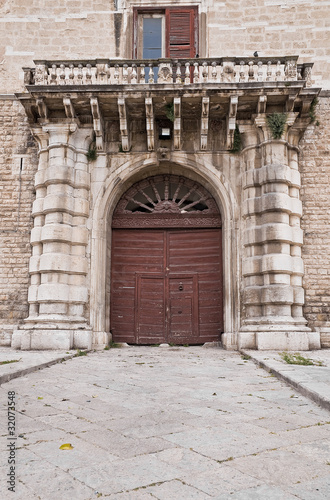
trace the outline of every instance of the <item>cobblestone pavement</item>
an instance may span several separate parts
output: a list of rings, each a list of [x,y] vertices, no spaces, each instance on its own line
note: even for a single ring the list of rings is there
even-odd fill
[[[328,499],[330,483],[330,413],[306,398],[238,353],[203,347],[130,347],[90,353],[23,376],[3,384],[0,389],[1,413],[1,498],[54,500],[107,498],[111,500],[149,500],[264,499]],[[17,410],[15,435],[8,436],[8,395],[13,396],[14,391]],[[16,492],[8,490],[9,458],[14,455]],[[73,445],[71,450],[61,450],[60,446],[67,443]]]

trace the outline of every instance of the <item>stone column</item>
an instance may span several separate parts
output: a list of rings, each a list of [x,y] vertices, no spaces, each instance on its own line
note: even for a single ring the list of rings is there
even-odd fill
[[[91,128],[81,128],[73,121],[69,123],[48,123],[34,129],[40,148],[39,165],[35,180],[36,198],[33,207],[34,227],[31,233],[32,256],[30,260],[31,284],[29,290],[29,316],[25,322],[25,326],[16,332],[13,337],[13,345],[20,344],[22,349],[54,349],[91,348],[92,335],[88,320],[89,299],[87,278],[88,272],[87,246],[89,245],[89,233],[86,223],[89,213],[89,200],[90,178],[86,153],[92,134]]]
[[[244,315],[239,335],[239,348],[307,350],[320,347],[319,338],[306,326],[307,322],[303,316],[304,292],[302,287],[303,263],[301,256],[301,249],[303,238],[300,222],[302,214],[302,204],[299,198],[299,192],[301,184],[298,168],[298,151],[296,137],[289,132],[296,119],[296,113],[287,113],[287,119],[281,139],[275,141],[267,124],[266,114],[259,114],[255,121],[258,140],[256,148],[247,148],[245,155],[245,163],[246,169],[243,182],[244,197],[243,214],[245,225],[243,240],[245,257],[243,261],[243,293]]]

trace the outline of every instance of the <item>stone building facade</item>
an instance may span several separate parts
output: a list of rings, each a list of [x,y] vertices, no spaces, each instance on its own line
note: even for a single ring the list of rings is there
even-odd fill
[[[0,17],[3,43],[0,67],[1,144],[0,297],[0,343],[23,349],[81,348],[104,347],[111,339],[136,343],[198,343],[221,340],[225,348],[289,349],[304,350],[330,346],[329,107],[330,66],[328,25],[330,2],[297,0],[212,0],[170,2],[67,0],[60,5],[35,1],[25,6],[18,0],[0,2]]]

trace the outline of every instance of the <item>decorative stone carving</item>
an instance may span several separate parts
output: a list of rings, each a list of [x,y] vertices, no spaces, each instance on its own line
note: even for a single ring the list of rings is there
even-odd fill
[[[235,71],[233,62],[227,62],[223,64],[222,80],[223,82],[228,83],[233,82],[235,79]]]
[[[48,111],[47,107],[43,98],[39,98],[36,100],[37,108],[38,106],[38,111],[40,116],[43,120],[47,120],[48,118]]]
[[[160,64],[159,66],[158,79],[158,83],[172,83],[173,81],[172,69],[170,65],[168,64]]]
[[[181,98],[177,97],[175,97],[173,103],[174,101],[174,149],[178,151],[181,147]]]
[[[153,105],[152,98],[145,98],[146,116],[146,121],[147,139],[147,143],[148,151],[153,151],[154,149],[154,120]]]
[[[257,114],[262,114],[266,113],[267,97],[266,95],[263,95],[259,96],[257,112]]]
[[[99,98],[93,97],[90,100],[91,107],[93,119],[94,129],[95,134],[96,138],[96,147],[98,151],[103,151],[104,146],[103,141],[103,119],[100,111],[98,99]]]
[[[233,144],[235,128],[236,128],[236,118],[238,102],[238,97],[233,95],[230,99],[229,107],[229,111],[227,119],[227,148],[230,149],[232,148]]]
[[[285,76],[287,80],[297,80],[297,64],[295,60],[289,60],[286,62],[285,69]]]
[[[170,158],[170,150],[167,148],[158,148],[157,152],[157,156],[158,160],[162,161],[171,159]]]
[[[63,99],[63,103],[65,111],[67,118],[73,119],[74,117],[75,119],[75,113],[73,105],[71,99],[67,97],[64,97]]]
[[[126,103],[124,98],[118,98],[118,107],[120,122],[120,129],[121,133],[122,147],[123,151],[129,151],[130,149],[129,136],[127,118]]]
[[[203,97],[202,100],[202,106],[201,127],[201,150],[206,150],[207,148],[208,131],[209,119],[209,97]]]
[[[312,65],[305,65],[304,72],[303,76],[306,82],[306,87],[311,87],[312,85]]]
[[[151,227],[178,227],[182,226],[193,227],[221,227],[221,218],[215,201],[203,187],[187,179],[170,175],[160,175],[142,181],[132,186],[125,194],[117,205],[113,218],[112,227],[140,228]],[[150,196],[150,187],[153,193]]]
[[[45,69],[45,65],[41,64],[37,64],[35,70],[35,84],[38,85],[44,85],[45,81],[45,76],[46,74]]]

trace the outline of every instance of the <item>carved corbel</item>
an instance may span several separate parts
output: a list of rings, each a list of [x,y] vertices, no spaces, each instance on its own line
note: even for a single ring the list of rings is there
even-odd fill
[[[295,98],[296,100],[297,95],[295,94],[293,95],[288,95],[287,98],[285,105],[286,105],[286,112],[293,112],[294,108]]]
[[[267,96],[266,95],[263,95],[259,96],[259,97],[257,109],[257,115],[266,113],[267,100]]]
[[[174,149],[178,151],[181,147],[181,98],[174,98]]]
[[[48,120],[48,109],[45,103],[44,98],[40,97],[41,98],[37,98],[36,101],[37,106],[39,115],[42,120]]]
[[[93,122],[94,130],[96,138],[96,148],[98,151],[102,151],[104,147],[103,132],[103,121],[102,116],[99,105],[98,98],[94,97],[91,97],[90,100],[92,114],[93,118]]]
[[[310,110],[312,102],[316,99],[318,95],[318,90],[317,93],[306,91],[303,90],[299,95],[300,96],[302,105],[301,106],[300,118],[304,119],[308,118],[310,121]]]
[[[129,136],[127,119],[127,115],[126,102],[124,98],[118,98],[118,107],[120,122],[121,139],[122,143],[122,147],[123,151],[129,151],[130,149]]]
[[[49,135],[47,131],[43,127],[38,125],[33,125],[35,126],[31,126],[31,131],[33,136],[36,140],[38,144],[39,148],[39,151],[44,150],[48,147],[49,139]]]
[[[63,99],[63,103],[65,111],[66,117],[70,119],[74,119],[75,117],[75,112],[71,99],[68,97],[64,97]]]
[[[233,145],[234,135],[236,124],[236,119],[238,103],[238,96],[231,96],[229,106],[229,111],[227,119],[227,149],[231,149]]]
[[[147,141],[148,152],[149,151],[153,151],[154,149],[154,118],[153,105],[152,98],[145,98],[146,118]]]
[[[37,106],[35,100],[33,99],[23,99],[25,100],[21,100],[22,105],[23,105],[30,124],[35,124],[37,121],[38,114],[37,110]]]
[[[202,101],[202,105],[201,126],[201,150],[206,150],[207,148],[208,131],[209,117],[209,97],[203,97]]]

